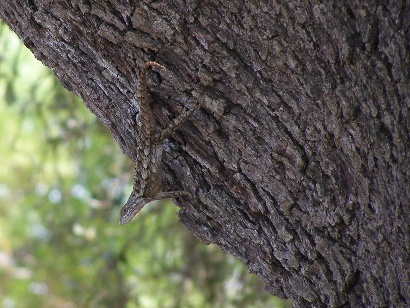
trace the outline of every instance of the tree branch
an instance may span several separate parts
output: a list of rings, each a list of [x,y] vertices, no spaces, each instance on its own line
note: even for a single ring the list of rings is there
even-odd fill
[[[153,110],[159,124],[164,127],[188,105],[198,102],[203,108],[165,144],[164,169],[168,189],[191,191],[195,198],[180,203],[180,220],[203,242],[216,244],[242,260],[250,270],[266,282],[268,291],[278,296],[293,298],[295,306],[405,306],[410,304],[409,250],[410,192],[409,87],[408,35],[410,12],[404,0],[381,5],[359,1],[339,2],[262,1],[257,3],[234,3],[223,1],[172,3],[145,1],[132,4],[115,1],[83,1],[79,3],[41,0],[5,0],[0,5],[0,15],[43,63],[51,67],[65,86],[83,98],[86,105],[110,131],[124,152],[135,160],[135,128],[137,71],[146,60],[153,60],[167,66],[167,73],[150,80]]]

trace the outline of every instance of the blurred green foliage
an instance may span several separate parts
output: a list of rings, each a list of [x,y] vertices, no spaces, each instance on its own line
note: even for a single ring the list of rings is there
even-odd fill
[[[123,226],[118,225],[119,211],[131,190],[133,164],[119,149],[107,131],[84,106],[79,98],[63,89],[50,70],[37,61],[5,24],[0,24],[0,158],[2,162],[0,168],[0,303],[6,307],[290,307],[290,301],[282,301],[265,293],[262,284],[255,276],[248,274],[243,264],[213,245],[205,246],[192,236],[177,220],[177,207],[169,202],[148,205],[130,224]]]

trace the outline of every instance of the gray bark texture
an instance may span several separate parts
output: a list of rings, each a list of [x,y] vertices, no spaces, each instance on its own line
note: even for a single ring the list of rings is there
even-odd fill
[[[186,108],[197,102],[202,106],[183,127],[164,143],[164,190],[187,190],[193,197],[178,199],[180,221],[205,243],[214,243],[238,258],[266,283],[268,292],[283,298],[293,298],[295,307],[410,307],[410,116],[410,58],[410,4],[408,0],[384,1],[338,0],[322,1],[229,1],[213,0],[135,1],[119,0],[103,1],[1,0],[0,16],[44,64],[52,68],[65,87],[82,97],[86,105],[110,131],[125,154],[135,160],[138,69],[149,59],[165,65],[168,70],[149,73],[149,86],[153,109],[159,127],[164,127]]]

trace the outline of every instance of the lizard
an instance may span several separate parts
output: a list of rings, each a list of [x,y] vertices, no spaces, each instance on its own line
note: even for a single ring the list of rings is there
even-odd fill
[[[156,122],[149,102],[147,84],[147,72],[152,67],[156,67],[162,69],[166,68],[157,62],[149,61],[144,64],[139,73],[139,86],[137,92],[137,98],[139,102],[139,112],[137,120],[137,127],[138,127],[136,148],[137,154],[135,165],[135,173],[132,192],[127,201],[120,211],[120,224],[123,225],[131,221],[146,204],[152,201],[157,200],[179,197],[190,194],[185,191],[174,191],[162,192],[162,183],[161,164],[163,148],[162,142],[188,119],[199,106],[187,110],[174,119],[167,128],[158,133],[156,131]]]

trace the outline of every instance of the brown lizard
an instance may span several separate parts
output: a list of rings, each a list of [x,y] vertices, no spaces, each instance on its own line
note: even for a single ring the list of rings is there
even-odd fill
[[[125,224],[132,220],[145,205],[151,201],[179,197],[189,194],[184,191],[175,191],[163,192],[161,188],[162,177],[161,172],[161,164],[163,147],[162,142],[184,122],[199,106],[190,109],[184,112],[171,122],[169,126],[161,132],[156,133],[156,122],[149,103],[146,76],[149,68],[154,66],[163,69],[165,67],[155,62],[146,62],[140,71],[139,78],[138,98],[139,102],[139,119],[137,119],[138,130],[137,141],[137,155],[135,167],[135,173],[133,186],[133,190],[126,204],[121,208],[120,215],[120,224]]]

